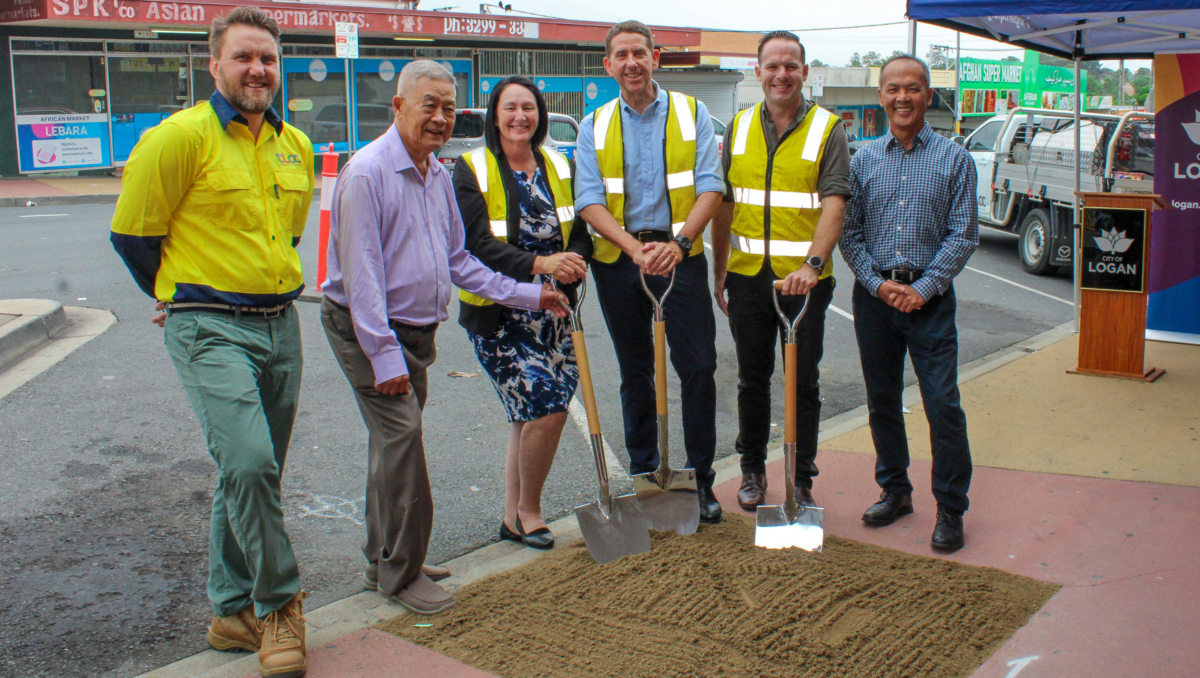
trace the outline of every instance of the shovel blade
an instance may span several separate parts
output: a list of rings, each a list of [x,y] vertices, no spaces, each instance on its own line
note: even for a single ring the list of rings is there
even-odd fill
[[[613,497],[611,514],[605,512],[599,501],[579,506],[574,509],[588,551],[597,564],[604,564],[625,556],[648,552],[651,548],[649,529],[642,514],[640,503],[634,494]]]
[[[790,517],[787,505],[766,505],[758,507],[756,519],[755,546],[773,549],[780,549],[793,547],[815,552],[823,551],[823,508],[802,506],[794,507],[795,513],[794,517]]]
[[[640,504],[642,513],[649,528],[660,532],[673,531],[681,535],[694,534],[699,526],[699,501],[695,471],[688,469],[681,469],[668,472],[665,485],[656,471],[632,476],[633,488]]]

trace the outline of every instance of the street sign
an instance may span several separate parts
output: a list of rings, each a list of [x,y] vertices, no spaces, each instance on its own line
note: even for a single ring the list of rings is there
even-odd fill
[[[343,59],[347,58],[355,59],[359,58],[358,27],[357,23],[349,22],[337,22],[335,28],[336,58]]]

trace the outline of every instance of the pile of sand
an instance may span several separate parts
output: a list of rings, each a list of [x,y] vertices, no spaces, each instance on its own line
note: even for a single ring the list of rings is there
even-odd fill
[[[703,526],[693,537],[655,534],[651,552],[595,566],[582,543],[550,554],[525,567],[494,576],[456,591],[457,607],[435,618],[400,615],[378,627],[481,669],[509,678],[595,676],[667,678],[700,676],[793,678],[801,676],[968,676],[1055,593],[1057,586],[996,570],[914,555],[829,536],[822,553],[754,548],[752,522],[729,516],[721,525]]]

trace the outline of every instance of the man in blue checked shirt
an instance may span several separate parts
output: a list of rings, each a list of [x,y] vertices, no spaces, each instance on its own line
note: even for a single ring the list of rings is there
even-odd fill
[[[956,301],[952,283],[978,245],[975,165],[966,150],[932,131],[923,116],[932,99],[927,64],[910,56],[896,56],[884,63],[880,75],[880,101],[889,119],[890,132],[859,151],[850,162],[852,193],[840,242],[844,258],[857,277],[853,295],[854,320],[868,398],[871,429],[877,455],[876,480],[882,489],[881,499],[863,514],[864,523],[888,526],[899,516],[913,513],[912,487],[907,474],[909,457],[902,403],[905,352],[911,354],[931,432],[933,464],[933,491],[939,507],[931,547],[952,552],[964,544],[963,514],[967,509],[972,468],[965,417],[957,384],[958,349],[955,316]]]

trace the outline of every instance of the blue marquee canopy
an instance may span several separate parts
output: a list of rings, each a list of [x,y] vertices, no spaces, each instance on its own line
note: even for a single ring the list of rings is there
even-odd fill
[[[907,14],[910,19],[1012,44],[1070,59],[1077,57],[1084,60],[1135,58],[1151,58],[1155,53],[1192,52],[1200,51],[1200,0],[1122,0],[1114,2],[1100,2],[1080,0],[908,0]]]

